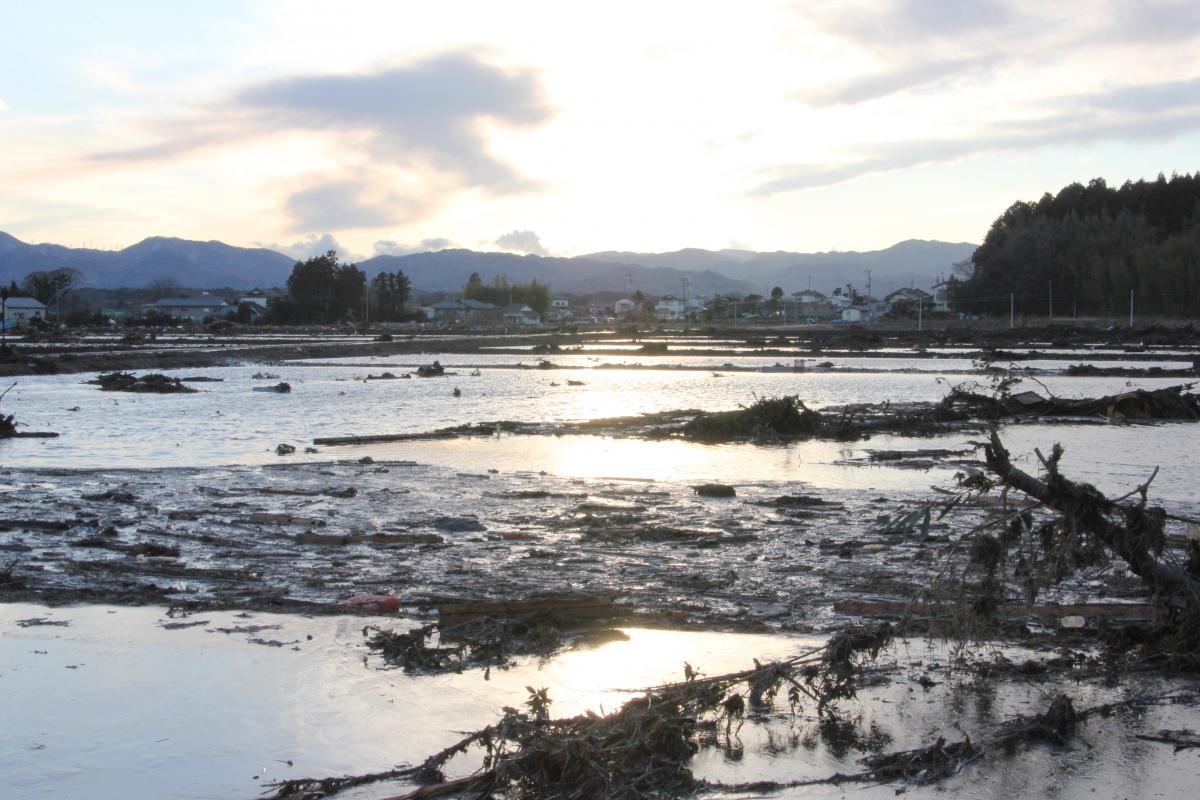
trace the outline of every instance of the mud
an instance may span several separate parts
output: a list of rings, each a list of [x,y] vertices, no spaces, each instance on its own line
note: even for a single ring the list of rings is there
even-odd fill
[[[808,359],[813,367],[833,358],[889,358],[902,351],[910,358],[938,359],[948,353],[983,362],[1067,360],[1086,350],[1089,361],[1158,361],[1164,358],[1177,362],[1164,376],[1196,374],[1200,335],[1191,325],[1122,327],[1079,324],[1010,329],[958,323],[942,329],[917,331],[901,324],[868,328],[833,326],[746,329],[649,327],[638,331],[591,330],[579,332],[568,329],[534,333],[478,332],[465,328],[431,331],[421,327],[395,326],[389,329],[273,328],[214,333],[171,331],[129,338],[106,329],[69,331],[13,343],[12,351],[0,358],[0,376],[66,373],[180,369],[287,360],[384,356],[427,353],[458,354],[482,353],[541,354],[587,352],[596,355],[628,355],[632,350],[644,355],[709,356],[761,355]]]
[[[392,594],[411,613],[433,618],[439,603],[533,598],[550,594],[614,594],[623,613],[658,623],[804,631],[834,629],[844,618],[834,605],[863,598],[901,603],[926,592],[951,549],[949,521],[896,520],[905,506],[918,509],[925,492],[897,492],[888,497],[860,491],[796,493],[796,484],[763,483],[737,486],[736,497],[699,496],[690,483],[567,478],[530,472],[497,473],[466,480],[447,468],[403,462],[351,460],[207,469],[93,471],[5,469],[0,475],[5,492],[3,601],[153,603],[192,609],[273,609],[325,613],[346,612],[339,602],[355,594]],[[1128,602],[1145,594],[1125,571],[1113,566],[1041,598],[1071,601],[1080,591]],[[970,527],[991,515],[992,508],[960,508],[953,525]],[[441,487],[455,484],[453,501]]]

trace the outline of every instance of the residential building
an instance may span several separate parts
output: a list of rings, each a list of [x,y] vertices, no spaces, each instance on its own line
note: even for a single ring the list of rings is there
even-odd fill
[[[437,302],[425,307],[424,311],[427,319],[438,321],[454,321],[481,320],[495,315],[499,311],[498,307],[492,304],[471,299],[450,299]]]
[[[573,318],[574,315],[570,307],[570,302],[565,298],[552,298],[551,305],[546,314],[547,321],[554,322],[561,322]]]
[[[633,299],[623,298],[614,302],[613,307],[613,311],[619,318],[623,318],[628,315],[635,312],[638,309],[638,305]]]
[[[915,313],[918,306],[927,311],[932,309],[933,295],[920,289],[914,288],[901,288],[887,295],[884,299],[887,312],[905,314],[910,312]]]
[[[686,306],[684,301],[667,295],[655,303],[655,310],[656,318],[661,321],[677,321],[685,318],[686,314]]]
[[[193,297],[174,297],[162,298],[152,303],[142,305],[143,313],[153,313],[196,322],[202,322],[207,319],[216,318],[236,309],[220,297],[206,293]]]
[[[505,323],[518,325],[533,326],[540,325],[541,321],[539,316],[530,306],[519,303],[513,303],[504,307],[502,311],[502,318]]]
[[[809,289],[804,291],[792,293],[791,297],[796,302],[803,304],[812,304],[823,303],[827,301],[826,295],[818,291]]]
[[[46,306],[35,298],[27,297],[10,297],[5,304],[5,327],[15,327],[36,319],[44,320],[46,316]]]
[[[933,294],[932,298],[933,308],[934,312],[944,312],[948,313],[950,310],[950,281],[944,279],[933,286]]]

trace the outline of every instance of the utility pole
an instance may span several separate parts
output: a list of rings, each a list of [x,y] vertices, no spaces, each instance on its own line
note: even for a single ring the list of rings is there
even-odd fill
[[[1052,280],[1049,283],[1049,319],[1052,320],[1053,318],[1053,285]]]
[[[867,269],[866,293],[869,298],[871,295],[871,270]]]
[[[6,323],[6,305],[10,295],[7,287],[0,287],[0,352],[7,352],[6,335],[7,328]]]
[[[1132,329],[1134,326],[1134,314],[1135,294],[1135,290],[1131,288],[1130,293],[1130,302],[1129,323],[1129,327]]]
[[[1010,321],[1009,328],[1013,329],[1014,325],[1015,307],[1015,294],[1010,292]]]
[[[923,298],[918,297],[918,331],[922,331],[923,321]]]

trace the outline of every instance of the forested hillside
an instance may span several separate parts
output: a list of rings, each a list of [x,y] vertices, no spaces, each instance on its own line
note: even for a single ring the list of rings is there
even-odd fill
[[[1123,315],[1129,313],[1131,290],[1138,315],[1200,316],[1200,177],[1200,173],[1126,183],[1116,190],[1099,178],[1086,185],[1070,184],[1053,197],[1048,193],[1036,202],[1016,202],[994,223],[972,259],[974,264],[951,289],[958,309],[975,313],[1008,314],[1012,296],[1019,314],[1050,314],[1057,316],[1084,315]]]

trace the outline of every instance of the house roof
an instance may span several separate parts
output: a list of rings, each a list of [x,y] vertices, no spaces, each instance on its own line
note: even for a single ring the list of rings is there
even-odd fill
[[[5,304],[8,309],[26,309],[43,310],[47,307],[35,298],[29,297],[10,297]]]
[[[150,305],[162,307],[187,307],[198,308],[219,307],[228,305],[223,298],[212,296],[203,296],[199,297],[161,298]]]
[[[532,315],[535,314],[534,310],[526,304],[517,303],[513,303],[504,307],[503,312],[506,315],[515,314],[519,314],[523,315],[528,314]]]
[[[930,294],[920,289],[914,288],[901,288],[887,295],[885,299],[889,302],[894,302],[898,300],[908,300],[912,301],[930,298]]]
[[[497,308],[497,306],[493,304],[472,299],[464,299],[460,301],[463,307],[474,310],[493,310]]]

